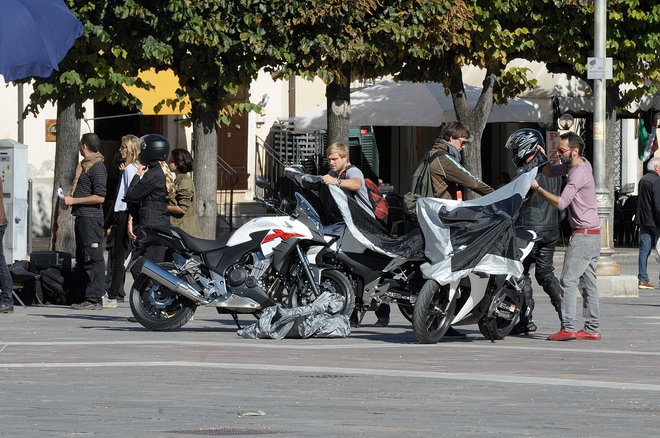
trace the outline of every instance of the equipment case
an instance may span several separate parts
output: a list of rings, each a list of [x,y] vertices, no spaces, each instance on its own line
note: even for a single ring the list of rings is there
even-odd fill
[[[30,261],[29,270],[34,273],[40,273],[41,271],[53,266],[59,267],[65,270],[71,270],[71,265],[72,255],[66,252],[56,251],[34,251],[30,253]]]

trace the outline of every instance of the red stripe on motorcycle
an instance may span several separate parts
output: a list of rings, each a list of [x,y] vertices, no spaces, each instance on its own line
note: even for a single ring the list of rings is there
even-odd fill
[[[261,243],[264,244],[273,241],[278,238],[282,239],[284,241],[294,237],[305,237],[301,234],[297,233],[290,233],[279,229],[275,229],[272,233],[267,234]]]

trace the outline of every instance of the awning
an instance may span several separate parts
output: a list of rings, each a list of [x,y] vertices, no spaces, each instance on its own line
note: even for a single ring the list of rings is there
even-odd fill
[[[178,79],[172,70],[166,70],[157,72],[153,69],[146,71],[141,71],[138,76],[141,80],[150,82],[155,88],[148,90],[138,88],[134,86],[124,86],[128,92],[139,99],[142,104],[141,112],[145,115],[185,115],[191,113],[191,106],[187,96],[182,110],[174,109],[170,106],[164,104],[159,113],[155,112],[154,107],[161,102],[167,99],[172,99],[176,98],[176,90],[179,88]]]
[[[370,125],[375,126],[439,126],[444,122],[456,120],[452,97],[445,94],[444,84],[433,82],[416,83],[400,81],[385,80],[377,84],[351,93],[351,109],[350,126]],[[540,118],[540,110],[537,104],[518,98],[513,98],[505,105],[494,105],[488,119],[488,123],[509,122],[537,122]],[[294,117],[294,132],[307,132],[327,129],[327,111],[324,105]],[[481,93],[481,87],[466,84],[465,88],[468,101],[471,106],[475,105]]]
[[[548,71],[545,63],[525,60],[519,58],[513,60],[507,65],[507,69],[513,67],[528,68],[527,79],[537,79],[537,86],[522,93],[518,97],[538,104],[541,110],[541,122],[552,122],[556,116],[553,112],[552,103],[553,97],[558,99],[560,114],[567,112],[577,113],[588,112],[593,112],[593,103],[591,87],[583,80],[563,74],[556,74]],[[485,69],[472,66],[464,66],[462,69],[463,75],[464,84],[481,85],[485,77]]]

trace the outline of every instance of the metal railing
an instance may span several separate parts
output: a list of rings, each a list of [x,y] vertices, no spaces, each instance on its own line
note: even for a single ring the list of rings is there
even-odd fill
[[[234,188],[238,180],[238,172],[233,169],[230,165],[219,156],[217,156],[218,180],[219,193],[218,208],[218,218],[227,224],[230,230],[233,230],[234,193]]]
[[[268,180],[277,193],[284,195],[287,197],[291,196],[291,184],[284,175],[284,168],[288,165],[292,164],[282,158],[278,152],[264,140],[257,136],[256,141],[255,174]],[[264,194],[262,189],[255,187],[255,196],[263,198]]]

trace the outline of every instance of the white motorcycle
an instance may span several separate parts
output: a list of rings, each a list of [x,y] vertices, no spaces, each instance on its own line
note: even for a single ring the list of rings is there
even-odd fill
[[[132,260],[139,258],[149,245],[166,246],[172,255],[172,261],[158,264],[146,259],[130,293],[131,310],[138,322],[151,331],[169,331],[177,329],[190,320],[198,306],[215,307],[219,313],[230,314],[239,328],[238,314],[249,314],[258,316],[264,308],[277,305],[287,308],[309,305],[325,291],[341,295],[344,299],[343,315],[350,316],[354,306],[354,295],[349,280],[333,266],[309,263],[306,252],[314,246],[327,246],[318,214],[302,196],[296,194],[297,205],[291,214],[255,218],[234,231],[216,240],[206,240],[192,237],[178,228],[163,226],[144,226]],[[279,209],[272,200],[260,200],[268,207]],[[257,185],[268,184],[260,180]]]
[[[477,324],[482,335],[493,342],[507,336],[518,321],[523,300],[522,282],[523,272],[522,262],[531,252],[535,242],[543,236],[531,231],[514,228],[515,219],[536,172],[535,168],[494,192],[476,200],[463,202],[422,197],[417,204],[418,219],[425,238],[425,252],[430,262],[420,267],[428,280],[421,289],[414,308],[413,321],[413,332],[420,343],[438,343],[450,326]]]
[[[441,285],[434,280],[428,280],[420,291],[414,308],[413,321],[413,332],[420,343],[438,343],[450,326],[477,324],[482,335],[492,341],[499,340],[508,335],[519,320],[523,297],[522,278],[509,274],[491,275],[477,271],[472,271],[466,276],[449,284]],[[531,251],[535,241],[541,237],[532,231],[517,230],[517,240],[521,248],[521,262]]]

